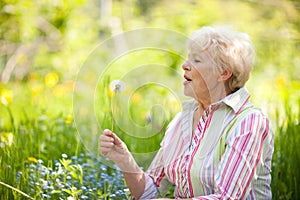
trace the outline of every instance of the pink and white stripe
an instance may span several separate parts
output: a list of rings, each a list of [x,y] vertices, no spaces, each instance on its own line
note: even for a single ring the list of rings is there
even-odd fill
[[[166,188],[166,184],[170,183],[175,185],[175,198],[212,199],[271,199],[270,178],[271,161],[273,150],[273,134],[270,128],[268,119],[257,109],[252,109],[253,105],[249,101],[250,96],[244,87],[233,94],[212,105],[203,113],[193,134],[192,126],[193,114],[198,105],[193,101],[184,102],[182,112],[178,114],[170,124],[167,130],[159,151],[145,174],[146,178],[146,184],[144,193],[140,199],[148,199],[157,197],[158,191],[162,191]],[[209,151],[205,151],[207,141],[211,141],[211,144],[217,144]],[[231,125],[232,120],[235,120],[233,125],[226,134],[224,133],[225,128]],[[224,137],[225,144],[225,148],[221,148],[222,140],[219,136]],[[220,120],[220,123],[216,125],[215,120]],[[224,149],[223,153],[216,149]]]

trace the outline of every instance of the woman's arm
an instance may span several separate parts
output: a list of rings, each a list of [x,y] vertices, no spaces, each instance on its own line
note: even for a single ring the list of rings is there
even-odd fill
[[[132,195],[137,199],[144,193],[145,184],[146,184],[144,172],[140,169],[124,142],[119,138],[110,130],[106,129],[100,137],[100,151],[102,155],[106,157],[115,162],[115,164],[119,167],[123,174],[127,185]]]
[[[121,170],[124,176],[127,185],[132,195],[137,199],[146,199],[157,198],[158,190],[163,191],[167,188],[168,182],[162,180],[166,179],[164,166],[163,151],[163,147],[161,147],[152,161],[150,166],[146,173],[145,173],[139,168],[131,154],[128,150],[124,142],[119,139],[112,131],[106,129],[100,137],[100,151],[102,155],[106,157],[115,162],[115,163]],[[169,125],[166,134],[168,137],[163,139],[169,141],[171,136],[175,131],[176,127],[180,125],[181,113],[178,113]],[[162,141],[161,145],[164,143]]]

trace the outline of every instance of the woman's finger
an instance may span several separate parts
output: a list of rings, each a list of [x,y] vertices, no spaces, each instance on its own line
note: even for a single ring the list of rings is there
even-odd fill
[[[112,149],[108,147],[100,147],[100,152],[103,152],[101,153],[106,152],[108,152]]]
[[[100,147],[112,148],[114,145],[114,143],[110,142],[101,142],[100,145]]]
[[[113,142],[114,140],[115,139],[111,136],[109,136],[102,134],[102,136],[101,134],[99,138],[100,142]]]
[[[123,144],[123,142],[116,134],[112,133],[112,136],[114,140],[114,144],[118,145],[119,146]]]
[[[117,146],[121,146],[123,145],[123,141],[114,133],[110,130],[109,129],[106,129],[103,131],[103,135],[107,137],[113,138],[114,145],[115,143]]]
[[[103,131],[103,135],[110,136],[114,135],[113,134],[113,132],[111,130],[107,129],[106,129]]]

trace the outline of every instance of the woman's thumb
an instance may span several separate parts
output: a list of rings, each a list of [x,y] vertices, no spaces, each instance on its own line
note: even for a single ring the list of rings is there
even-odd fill
[[[117,145],[122,145],[123,143],[123,141],[114,133],[112,133],[112,136],[114,140],[114,144]]]
[[[122,145],[123,143],[123,141],[114,133],[110,130],[109,129],[105,129],[103,132],[104,134],[114,139],[114,141],[113,141],[115,145]]]

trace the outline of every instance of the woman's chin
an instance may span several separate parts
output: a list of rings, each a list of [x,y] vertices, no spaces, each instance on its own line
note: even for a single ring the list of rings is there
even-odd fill
[[[194,98],[193,94],[190,90],[190,88],[184,88],[184,94],[185,96]]]

